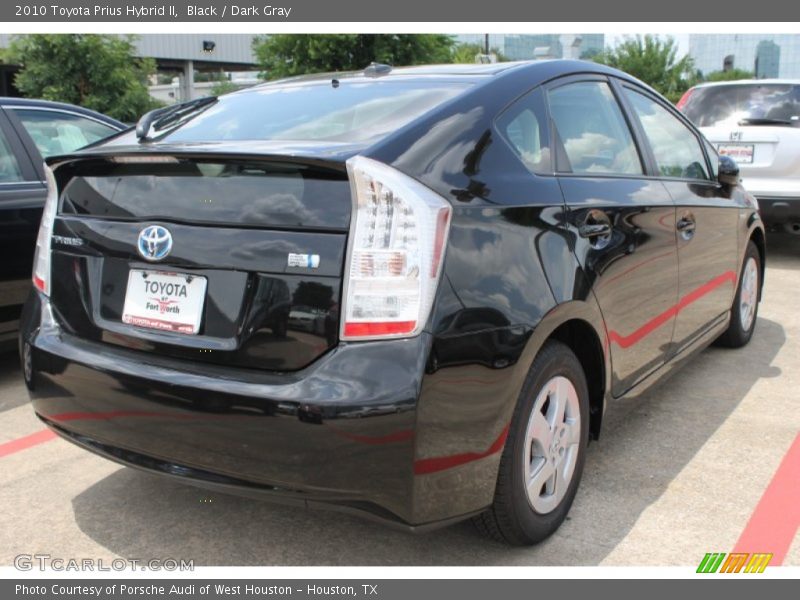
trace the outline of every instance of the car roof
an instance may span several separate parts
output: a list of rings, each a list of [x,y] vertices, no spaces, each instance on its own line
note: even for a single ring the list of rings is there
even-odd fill
[[[800,85],[800,79],[787,79],[772,78],[768,79],[745,79],[724,81],[706,82],[695,85],[696,88],[713,87],[736,85]]]
[[[362,71],[309,74],[267,82],[222,95],[220,99],[267,93],[284,88],[314,88],[343,85],[381,84],[385,82],[427,84],[440,82],[457,84],[473,83],[472,89],[464,90],[464,94],[482,94],[485,102],[486,87],[502,79],[506,85],[498,89],[513,91],[513,96],[505,97],[501,92],[501,98],[509,102],[536,87],[565,76],[582,75],[615,77],[657,94],[652,88],[624,72],[592,61],[565,59],[546,59],[483,64],[450,64],[392,68],[388,71],[370,75]],[[119,153],[142,154],[155,151],[166,154],[190,151],[199,154],[223,154],[247,156],[292,156],[317,159],[330,163],[339,163],[370,146],[383,143],[396,133],[387,133],[380,141],[339,142],[304,140],[209,140],[193,142],[174,141],[167,139],[151,140],[143,146],[130,131],[97,143],[96,147],[91,147],[69,155],[50,158],[49,162],[93,155],[97,156]],[[385,71],[379,66],[373,71]]]
[[[442,64],[400,67],[393,67],[389,72],[370,76],[364,70],[358,71],[331,72],[302,75],[269,81],[233,93],[245,93],[274,86],[296,85],[328,83],[333,79],[341,81],[407,81],[414,80],[485,81],[498,76],[503,76],[524,72],[533,86],[556,76],[573,73],[594,73],[612,75],[633,81],[632,77],[618,70],[591,61],[564,59],[542,59],[480,64]]]
[[[0,97],[0,106],[5,107],[21,107],[63,110],[85,115],[101,121],[119,129],[124,129],[128,127],[126,124],[102,113],[76,105],[65,103],[45,100],[13,97]]]
[[[380,80],[395,79],[399,77],[423,77],[427,76],[458,77],[488,77],[522,64],[529,61],[517,61],[513,62],[478,64],[444,64],[398,67],[390,67],[391,71],[375,76],[369,76],[365,74],[365,70],[334,71],[293,76],[265,82],[248,89],[255,89],[268,86],[295,83],[329,82],[332,78],[348,80],[349,79]]]

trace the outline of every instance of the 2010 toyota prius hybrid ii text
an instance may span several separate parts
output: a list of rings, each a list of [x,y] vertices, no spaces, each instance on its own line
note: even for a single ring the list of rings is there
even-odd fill
[[[217,98],[200,99],[145,115],[132,130],[81,151],[48,159],[49,194],[37,244],[33,289],[23,315],[20,348],[35,414],[64,438],[115,461],[218,490],[362,514],[419,531],[470,517],[489,535],[518,545],[539,542],[561,525],[575,497],[590,438],[599,436],[605,407],[614,398],[639,393],[714,340],[733,347],[746,345],[754,330],[764,271],[765,235],[754,200],[740,185],[735,162],[718,156],[691,124],[656,92],[621,72],[584,61],[539,62],[403,68],[372,65],[363,72],[287,79]]]

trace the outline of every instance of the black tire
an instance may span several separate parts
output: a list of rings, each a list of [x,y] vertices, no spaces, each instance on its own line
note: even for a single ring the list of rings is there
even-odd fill
[[[731,318],[727,330],[716,340],[715,344],[726,347],[735,348],[743,347],[750,341],[756,325],[758,308],[760,297],[760,288],[762,271],[760,254],[755,244],[751,239],[748,243],[740,273],[738,285],[731,310]],[[752,319],[749,326],[746,330],[742,324],[741,310],[742,306],[741,300],[745,269],[751,259],[755,260],[757,277],[756,286],[757,299],[754,304]]]
[[[492,506],[473,520],[477,528],[486,535],[496,540],[517,546],[533,545],[545,539],[555,531],[565,519],[575,497],[583,470],[589,433],[589,397],[585,374],[577,357],[565,344],[557,341],[548,341],[541,350],[531,366],[516,406],[500,464],[494,500]],[[554,509],[544,514],[536,511],[528,499],[523,473],[523,456],[529,419],[537,397],[551,379],[560,376],[566,377],[577,391],[580,420],[580,439],[578,443],[574,470],[566,493]]]

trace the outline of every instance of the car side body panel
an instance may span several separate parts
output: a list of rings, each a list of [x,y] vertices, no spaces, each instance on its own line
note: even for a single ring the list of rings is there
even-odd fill
[[[677,301],[678,263],[675,245],[674,204],[660,181],[643,178],[592,178],[563,176],[561,180],[569,209],[569,227],[576,239],[575,250],[601,308],[608,334],[613,375],[611,386],[614,396],[620,396],[667,360],[675,316],[673,312]],[[611,234],[606,238],[582,238],[578,232],[585,223],[606,218],[611,224]]]
[[[665,184],[676,204],[678,220],[691,217],[696,223],[696,229],[692,235],[677,234],[678,258],[680,266],[679,305],[672,336],[672,353],[678,353],[722,317],[732,305],[740,269],[739,250],[739,235],[740,207],[727,191],[713,183],[692,183],[666,180]]]

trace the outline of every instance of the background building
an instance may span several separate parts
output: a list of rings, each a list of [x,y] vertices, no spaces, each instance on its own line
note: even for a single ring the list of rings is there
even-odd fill
[[[538,58],[590,58],[603,50],[605,41],[605,34],[489,34],[489,49],[497,49],[507,58],[511,60],[526,60]],[[485,43],[485,34],[463,34],[456,36],[456,41],[462,43],[477,44],[483,47]]]
[[[794,34],[690,34],[689,39],[689,53],[695,61],[696,67],[705,74],[723,69],[726,57],[731,57],[731,67],[753,72],[760,78],[772,77],[791,78],[800,78],[800,35]]]

